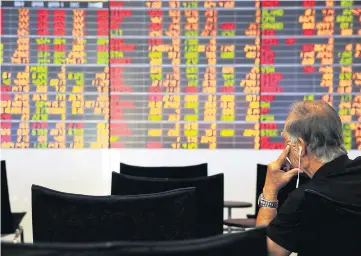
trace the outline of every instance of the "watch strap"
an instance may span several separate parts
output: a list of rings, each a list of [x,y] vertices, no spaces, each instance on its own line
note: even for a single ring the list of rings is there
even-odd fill
[[[260,197],[259,195],[258,205],[261,209],[261,207],[273,208],[277,208],[278,206],[278,201],[269,201],[265,199],[264,198],[263,193],[261,193]]]

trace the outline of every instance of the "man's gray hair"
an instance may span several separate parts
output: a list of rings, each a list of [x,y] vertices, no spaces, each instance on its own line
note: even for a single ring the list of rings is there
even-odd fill
[[[296,143],[299,137],[303,139],[306,145],[307,151],[314,154],[317,158],[317,159],[323,163],[329,162],[341,155],[347,154],[344,144],[342,124],[341,120],[335,110],[330,105],[323,101],[301,101],[291,105],[291,113],[294,114],[294,119],[288,121],[285,127],[285,130],[291,142]]]

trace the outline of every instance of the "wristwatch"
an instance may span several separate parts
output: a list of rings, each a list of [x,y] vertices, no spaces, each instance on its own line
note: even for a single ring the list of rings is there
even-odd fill
[[[276,208],[278,207],[278,201],[269,201],[265,199],[264,198],[263,193],[261,193],[258,199],[258,205],[261,209],[261,207]]]

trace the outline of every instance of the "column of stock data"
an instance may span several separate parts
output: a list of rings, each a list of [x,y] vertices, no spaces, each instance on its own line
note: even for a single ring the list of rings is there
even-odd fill
[[[109,135],[109,68],[107,60],[109,52],[103,48],[109,37],[108,33],[103,33],[102,21],[104,13],[108,13],[107,3],[17,1],[2,1],[2,21],[1,48],[2,52],[1,75],[1,140],[1,147],[6,148],[99,148],[108,147]]]
[[[261,110],[267,113],[260,116],[260,143],[266,147],[283,147],[282,143],[283,139],[280,135],[287,114],[286,107],[296,100],[306,100],[323,99],[335,108],[344,123],[344,129],[345,145],[347,149],[361,149],[360,125],[361,121],[361,54],[361,5],[356,6],[357,1],[303,1],[295,3],[286,1],[263,1],[261,11],[261,49],[260,53],[261,73],[260,77],[261,85],[260,95],[270,95],[270,101],[260,100]]]
[[[133,0],[129,1],[40,1],[5,1],[1,3],[0,46],[1,80],[1,148],[126,148],[221,149],[233,148],[262,149],[279,149],[285,147],[281,134],[290,105],[297,100],[323,99],[334,107],[343,121],[346,149],[361,149],[361,6],[355,1],[246,1],[224,0],[188,1],[183,0],[165,1],[158,0],[146,1]]]

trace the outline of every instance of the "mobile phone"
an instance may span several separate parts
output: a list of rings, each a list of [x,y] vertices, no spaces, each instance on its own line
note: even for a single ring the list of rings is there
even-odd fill
[[[286,169],[290,170],[294,168],[291,163],[290,159],[287,157],[286,158],[286,162],[281,166],[281,170],[286,171],[288,170]]]

